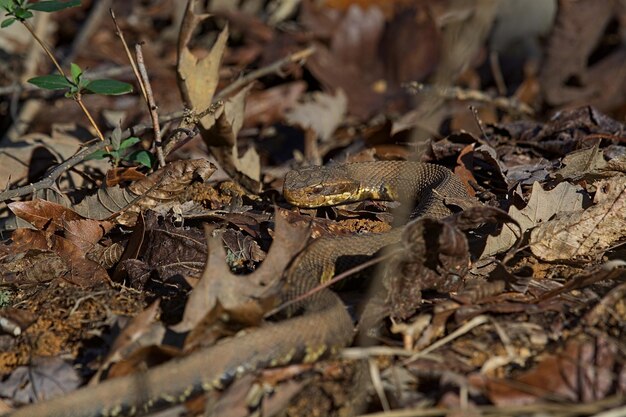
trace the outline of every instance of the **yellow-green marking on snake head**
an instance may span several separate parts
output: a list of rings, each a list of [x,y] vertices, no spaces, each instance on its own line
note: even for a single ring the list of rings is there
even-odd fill
[[[289,172],[286,176],[284,184],[283,193],[286,200],[290,203],[299,207],[308,208],[315,208],[325,206],[342,204],[356,201],[355,197],[361,195],[361,185],[359,181],[354,181],[348,176],[343,174],[337,170],[324,170],[319,167],[311,167]]]

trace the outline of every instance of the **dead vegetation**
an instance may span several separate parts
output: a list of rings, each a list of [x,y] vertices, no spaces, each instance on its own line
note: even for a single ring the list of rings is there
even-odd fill
[[[622,1],[405,0],[243,1],[190,2],[86,0],[78,7],[36,16],[32,30],[51,47],[64,67],[77,62],[86,73],[137,84],[120,38],[141,56],[138,72],[145,72],[138,93],[123,96],[85,95],[81,98],[105,137],[102,142],[78,105],[53,91],[33,89],[25,80],[52,70],[19,23],[0,30],[0,115],[0,187],[3,242],[0,247],[1,413],[118,377],[138,374],[274,320],[281,279],[315,238],[385,232],[404,222],[398,204],[369,201],[323,209],[295,209],[281,196],[284,174],[301,166],[381,160],[421,160],[447,166],[461,179],[476,201],[444,220],[420,219],[407,229],[400,245],[373,258],[367,269],[333,288],[361,321],[353,345],[313,363],[288,362],[249,371],[227,387],[189,399],[172,412],[193,415],[435,415],[623,416],[626,393],[626,3]]]

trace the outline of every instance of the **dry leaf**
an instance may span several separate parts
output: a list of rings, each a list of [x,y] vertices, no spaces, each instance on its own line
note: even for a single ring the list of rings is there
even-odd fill
[[[288,212],[276,209],[276,227],[274,240],[265,260],[254,273],[243,277],[234,275],[228,267],[225,261],[225,252],[220,238],[212,238],[208,237],[209,255],[206,266],[201,279],[189,296],[182,321],[174,327],[174,331],[183,332],[188,331],[195,327],[201,320],[215,308],[218,302],[227,310],[236,310],[249,303],[257,303],[258,298],[266,293],[267,288],[276,283],[291,260],[305,246],[309,233],[309,224],[305,222],[290,223]]]
[[[186,104],[190,108],[199,112],[208,108],[211,104],[219,82],[219,70],[228,35],[228,25],[221,31],[210,51],[204,58],[197,59],[187,46],[197,25],[210,16],[206,14],[196,14],[194,10],[199,2],[194,0],[188,2],[181,28],[178,50],[179,56],[177,66],[178,84]],[[214,119],[209,115],[201,120],[202,127],[208,129],[213,125]]]
[[[15,215],[29,222],[39,230],[47,230],[52,233],[63,229],[66,221],[80,220],[84,218],[72,210],[58,204],[38,199],[30,201],[8,203],[8,206]]]
[[[156,300],[144,310],[130,320],[114,341],[103,363],[90,381],[90,384],[96,383],[100,378],[102,371],[109,367],[113,363],[119,361],[127,356],[133,351],[145,346],[155,344],[155,335],[160,341],[165,333],[165,328],[158,326],[161,331],[156,334],[149,332],[152,328],[159,310],[159,300]],[[147,334],[151,336],[146,340],[142,337]]]
[[[200,120],[200,132],[210,151],[227,174],[246,188],[255,193],[260,191],[260,165],[259,156],[253,148],[249,148],[243,156],[239,157],[236,139],[237,135],[243,124],[245,103],[245,98],[251,84],[239,91],[236,95],[225,101],[224,106],[219,107],[215,113],[210,113]],[[207,16],[194,14],[195,1],[189,1],[183,22],[179,44],[178,83],[186,105],[198,112],[203,111],[211,106],[219,80],[219,69],[228,37],[228,25],[222,30],[207,56],[198,60],[188,49],[187,45],[195,28]]]
[[[79,204],[74,207],[76,211],[86,217],[96,219],[106,219],[116,214],[122,212],[115,220],[121,225],[132,226],[136,221],[137,213],[149,209],[153,209],[159,206],[176,203],[178,198],[184,194],[192,182],[198,181],[205,182],[212,175],[216,168],[209,161],[202,159],[195,160],[180,160],[169,163],[149,176],[132,184],[126,189],[118,187],[102,188],[94,195],[87,197]]]
[[[306,96],[303,102],[296,105],[292,110],[287,113],[286,118],[287,122],[293,125],[297,125],[305,129],[310,128],[317,133],[317,135],[321,141],[328,141],[336,129],[344,120],[347,109],[347,97],[341,89],[338,89],[334,95],[321,92],[314,92]]]
[[[540,225],[531,232],[530,245],[533,254],[546,261],[584,259],[597,257],[614,244],[626,237],[626,177],[622,176],[607,180],[596,182],[597,191],[595,199],[596,204],[584,211],[572,213]]]
[[[575,186],[565,182],[561,183],[551,190],[545,192],[539,182],[534,182],[528,204],[524,209],[520,210],[512,205],[509,210],[510,217],[517,221],[521,227],[522,236],[528,230],[540,223],[547,221],[559,213],[570,212],[582,210],[586,203],[586,194],[580,186]],[[504,223],[500,234],[488,237],[481,258],[505,251],[512,247],[519,238],[517,228]]]
[[[66,362],[59,357],[38,357],[32,359],[28,366],[21,366],[15,369],[8,378],[0,386],[0,395],[6,398],[11,398],[16,402],[26,404],[32,402],[41,401],[66,394],[77,389],[80,384],[80,378],[76,370],[72,365]]]

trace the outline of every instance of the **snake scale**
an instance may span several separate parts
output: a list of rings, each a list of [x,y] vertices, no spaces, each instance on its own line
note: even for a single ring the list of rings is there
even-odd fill
[[[323,290],[300,304],[301,314],[276,323],[269,324],[242,336],[233,338],[142,372],[105,381],[96,386],[83,388],[61,397],[23,407],[11,413],[12,417],[36,416],[45,417],[128,416],[141,414],[184,401],[199,393],[227,387],[238,376],[260,369],[295,363],[309,363],[334,353],[351,342],[353,334],[353,322],[342,301],[331,290]],[[301,207],[315,207],[345,203],[369,198],[387,200],[418,198],[416,213],[422,216],[441,217],[451,214],[444,201],[445,197],[468,198],[463,184],[447,168],[425,163],[393,161],[380,161],[332,166],[307,168],[289,173],[285,178],[284,195],[288,202]],[[399,240],[402,230],[398,228],[386,233],[318,239],[308,246],[293,262],[288,272],[282,298],[286,301],[304,293],[316,286],[320,279],[328,279],[338,272],[339,259],[346,260],[372,255],[385,246]]]

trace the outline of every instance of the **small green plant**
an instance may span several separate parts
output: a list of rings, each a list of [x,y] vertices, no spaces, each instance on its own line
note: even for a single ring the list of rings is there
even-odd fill
[[[111,136],[111,149],[107,150],[99,150],[91,154],[87,159],[102,159],[109,158],[113,166],[118,167],[121,161],[125,161],[133,163],[138,163],[149,168],[153,167],[154,157],[150,152],[142,149],[133,151],[130,148],[141,141],[136,137],[131,137],[121,140],[121,129],[116,127]]]
[[[56,90],[67,89],[66,97],[77,100],[80,96],[84,94],[119,95],[129,93],[133,90],[130,84],[110,79],[104,79],[90,80],[83,77],[84,72],[76,63],[71,63],[71,79],[65,76],[58,74],[53,74],[31,78],[28,82],[40,88],[50,90]]]
[[[16,21],[24,22],[34,16],[32,11],[53,12],[80,5],[80,0],[73,0],[64,2],[60,1],[42,1],[35,3],[31,3],[27,0],[0,0],[0,7],[5,10],[7,15],[11,16],[0,23],[0,27],[3,28],[10,26]]]
[[[22,24],[39,44],[57,69],[58,74],[51,74],[32,78],[27,81],[40,88],[50,90],[67,90],[65,96],[74,100],[79,106],[95,130],[100,140],[104,141],[105,139],[94,119],[82,101],[82,95],[87,94],[116,95],[129,93],[134,90],[130,84],[110,79],[104,79],[90,80],[84,77],[84,71],[75,63],[71,63],[70,76],[66,74],[48,46],[39,38],[27,20],[34,16],[33,11],[53,12],[80,5],[80,0],[60,1],[53,0],[31,3],[27,0],[0,0],[0,9],[3,9],[8,17],[0,23],[0,27],[5,28],[17,21]],[[133,140],[138,138],[129,138],[122,143],[118,140],[117,147],[112,150],[107,146],[105,150],[113,161],[119,162],[122,157],[119,148],[126,149],[134,144]],[[144,154],[134,155],[136,161],[144,165],[148,160]],[[128,146],[127,141],[133,142]]]

